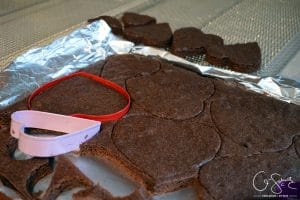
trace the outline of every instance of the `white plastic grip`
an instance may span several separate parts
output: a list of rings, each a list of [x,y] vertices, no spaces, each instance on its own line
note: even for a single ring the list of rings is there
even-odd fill
[[[97,121],[69,116],[50,113],[30,110],[25,110],[14,112],[11,116],[11,127],[10,132],[12,136],[18,139],[18,146],[21,151],[29,155],[39,157],[49,157],[58,155],[70,152],[75,150],[79,150],[80,144],[90,139],[97,134],[100,130],[101,122]],[[38,136],[30,135],[24,132],[26,127],[56,131],[66,133],[62,135],[56,136]]]

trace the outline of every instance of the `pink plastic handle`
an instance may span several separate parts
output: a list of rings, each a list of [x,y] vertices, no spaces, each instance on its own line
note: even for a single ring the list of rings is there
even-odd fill
[[[75,150],[79,150],[80,144],[90,139],[97,134],[100,130],[101,122],[92,120],[69,116],[37,111],[29,110],[25,110],[14,112],[11,116],[11,127],[10,131],[12,136],[18,139],[18,146],[21,151],[29,155],[39,157],[49,157],[58,155],[70,152]],[[67,133],[59,136],[49,136],[45,137],[30,135],[25,133],[24,130],[26,127],[42,129]]]

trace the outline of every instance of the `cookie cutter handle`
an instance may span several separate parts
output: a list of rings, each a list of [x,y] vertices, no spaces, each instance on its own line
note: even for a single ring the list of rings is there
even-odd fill
[[[11,127],[10,132],[12,136],[18,139],[18,146],[21,151],[29,155],[39,157],[49,157],[58,155],[70,152],[79,149],[80,145],[84,142],[90,139],[97,134],[100,130],[101,122],[69,116],[37,111],[29,110],[24,110],[15,112],[11,116]],[[44,136],[32,135],[25,133],[25,128],[33,128],[42,129],[61,132],[66,133],[58,136]]]

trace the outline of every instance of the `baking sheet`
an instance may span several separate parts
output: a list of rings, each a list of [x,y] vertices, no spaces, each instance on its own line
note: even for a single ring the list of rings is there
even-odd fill
[[[235,80],[246,86],[250,90],[267,94],[281,100],[300,105],[300,87],[299,82],[281,76],[276,72],[284,67],[285,60],[279,59],[281,56],[285,59],[294,54],[296,47],[291,48],[286,40],[293,41],[298,30],[298,22],[295,22],[293,26],[297,26],[289,33],[286,26],[282,27],[274,25],[273,29],[274,33],[282,35],[273,43],[274,38],[269,40],[263,39],[263,56],[267,55],[267,62],[265,58],[263,69],[271,69],[273,65],[275,70],[260,72],[253,74],[243,74],[209,66],[205,63],[199,57],[186,60],[173,55],[164,50],[145,46],[136,46],[132,43],[124,40],[111,34],[110,29],[104,21],[99,21],[88,25],[84,25],[73,32],[56,40],[52,43],[44,47],[33,49],[20,56],[5,69],[0,75],[0,110],[11,105],[27,96],[32,90],[44,83],[77,70],[83,68],[100,60],[105,59],[108,55],[126,53],[134,53],[146,55],[158,56],[162,58],[185,66],[205,75],[231,80]],[[201,28],[206,31],[222,35],[228,43],[232,43],[240,41],[238,38],[229,38],[232,36],[242,38],[243,34],[240,36],[226,32],[228,27],[225,29],[218,28],[222,23],[226,25],[237,17],[246,17],[251,15],[251,12],[241,13],[239,12],[248,6],[259,10],[252,20],[259,17],[259,13],[264,15],[263,20],[269,19],[282,6],[288,17],[283,19],[279,24],[284,22],[289,18],[292,22],[299,17],[298,13],[300,9],[297,10],[300,1],[272,1],[274,8],[265,8],[271,1],[255,1],[251,6],[249,0],[242,1],[234,1],[218,16],[219,12],[214,13],[208,18],[201,20]],[[120,195],[124,195],[133,189],[132,183],[126,179],[122,180],[117,176],[115,171],[103,173],[96,173],[100,176],[95,176],[94,172],[100,170],[105,171],[102,164],[99,164],[99,169],[90,170],[90,176],[94,176],[96,182],[104,181],[103,186],[112,191],[119,187],[125,189],[116,191]],[[191,189],[184,189],[181,191],[172,193],[161,196],[154,197],[154,199],[172,199],[184,197],[187,199],[195,199],[195,192]],[[95,167],[94,161],[83,161],[85,158],[76,157],[71,159],[78,168],[88,167]],[[46,188],[51,178],[51,174],[42,181],[37,187]],[[10,190],[4,186],[0,186],[0,191],[5,191],[17,198],[17,194]],[[60,199],[67,199],[74,190],[61,194]],[[256,37],[270,37],[269,33],[260,34],[257,32]],[[152,7],[147,14],[150,14],[160,7]],[[273,48],[272,44],[276,46],[275,51],[266,51],[266,49]],[[20,159],[29,159],[25,155],[19,154]],[[167,6],[171,6],[172,1],[164,1]],[[264,9],[268,9],[269,13],[263,13]],[[242,42],[247,41],[250,37],[246,37]],[[180,1],[174,1],[174,6]],[[107,176],[107,173],[112,173],[112,176]],[[283,32],[276,32],[282,29]],[[289,12],[291,8],[294,12]],[[185,13],[188,15],[193,13]],[[222,34],[226,34],[225,38]],[[119,178],[111,178],[115,176]],[[268,47],[268,42],[271,42]]]

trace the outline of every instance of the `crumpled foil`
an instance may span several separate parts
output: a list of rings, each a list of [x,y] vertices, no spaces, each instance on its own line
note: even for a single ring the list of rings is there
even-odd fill
[[[205,66],[193,63],[186,60],[180,57],[174,55],[167,51],[151,47],[139,46],[134,46],[130,52],[143,55],[154,56],[158,56],[166,60],[176,63],[180,64],[190,69],[200,73],[204,75],[230,80],[235,80],[246,87],[248,89],[259,93],[263,93],[283,101],[300,105],[300,83],[295,81],[278,76],[274,77],[261,77],[253,75],[241,73],[219,68],[209,66]]]
[[[90,24],[84,27],[80,28],[69,34],[54,41],[47,46],[30,50],[19,57],[14,61],[0,73],[0,110],[28,96],[31,92],[42,84],[62,76],[73,72],[104,59],[108,56],[114,54],[128,53],[134,44],[113,35],[109,26],[102,20]]]
[[[90,65],[104,59],[109,55],[127,53],[134,53],[149,56],[157,56],[169,61],[174,62],[202,74],[225,79],[238,81],[249,89],[261,93],[265,93],[278,99],[300,105],[300,83],[280,77],[260,77],[208,66],[204,66],[190,62],[182,58],[176,56],[164,50],[143,46],[136,46],[132,43],[113,35],[108,25],[103,21],[98,21],[78,29],[64,37],[58,39],[47,46],[39,48],[33,49],[20,56],[5,69],[0,74],[0,110],[28,96],[31,92],[42,84]],[[98,171],[102,169],[103,165],[97,165],[100,169],[89,170],[94,177],[100,180],[116,180],[114,176],[112,178],[105,175],[100,176]],[[20,199],[16,192],[1,184],[0,181],[0,190],[15,199]],[[49,184],[50,179],[49,176],[36,185],[36,189],[41,189],[45,190]],[[120,188],[120,178],[116,181],[108,181],[110,188]],[[68,191],[57,199],[70,199],[74,191]],[[82,167],[90,169],[86,167],[97,167],[93,163],[81,162]],[[16,157],[26,159],[31,158],[21,153],[16,152]],[[190,191],[180,191],[182,196],[195,195]],[[173,199],[181,195],[177,191],[175,195],[168,198],[164,197],[160,199]],[[124,183],[126,187],[129,183]],[[79,169],[81,165],[77,165]]]
[[[298,82],[283,78],[279,76],[275,77],[262,77],[246,74],[209,66],[204,66],[190,62],[172,54],[167,51],[151,47],[143,46],[136,46],[131,42],[122,39],[112,34],[110,28],[104,21],[100,20],[78,29],[68,35],[58,39],[47,46],[31,50],[20,56],[5,69],[0,74],[0,110],[26,97],[35,89],[44,83],[73,72],[104,59],[109,55],[127,53],[134,53],[149,56],[157,56],[172,62],[178,63],[186,67],[205,75],[227,79],[235,80],[246,86],[246,88],[260,93],[264,93],[283,101],[300,105],[300,83]]]

